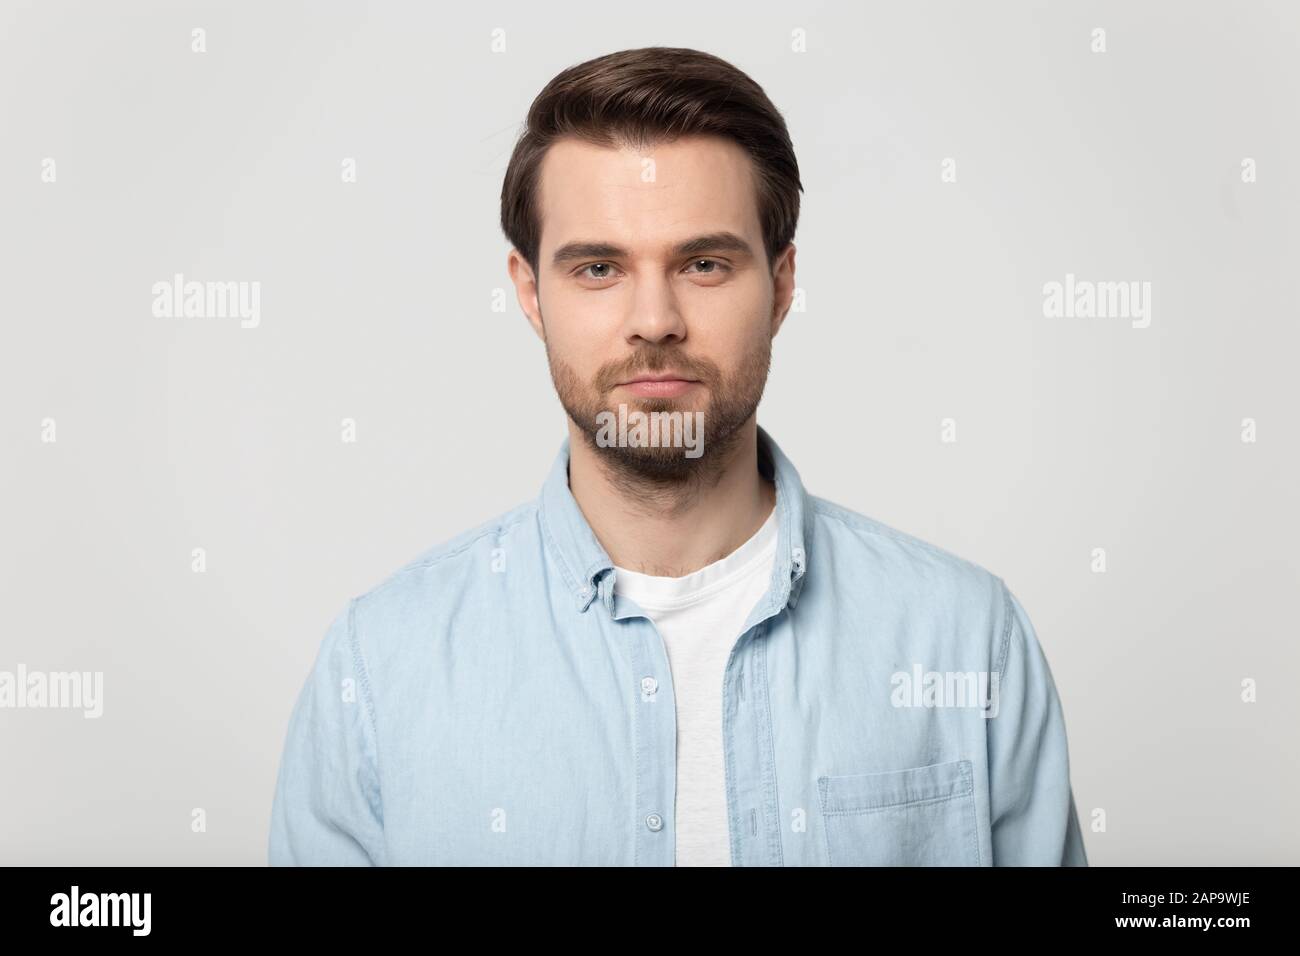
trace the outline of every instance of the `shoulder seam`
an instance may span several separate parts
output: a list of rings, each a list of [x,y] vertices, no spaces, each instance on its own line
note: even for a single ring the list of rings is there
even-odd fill
[[[417,559],[392,572],[387,578],[356,597],[358,601],[375,595],[396,583],[411,572],[424,570],[463,553],[484,537],[506,531],[528,518],[535,510],[535,503],[529,503],[512,510],[518,512],[513,519],[499,524],[490,522],[481,531],[451,550],[441,552],[423,560]]]
[[[353,666],[358,675],[370,733],[373,752],[373,765],[374,779],[372,787],[380,825],[383,825],[383,799],[380,781],[377,722],[373,704],[373,693],[371,688],[369,672],[361,649],[360,638],[355,625],[355,613],[357,598],[352,598],[348,605],[348,638],[353,661]]]
[[[835,519],[850,528],[894,541],[900,544],[915,546],[935,556],[954,560],[968,567],[995,577],[992,572],[975,562],[916,537],[881,524],[873,519],[850,511],[841,506],[823,499],[813,499],[813,510],[827,517]]]
[[[1005,622],[1001,639],[997,666],[995,671],[999,676],[1000,683],[1004,678],[1006,662],[1009,654],[1010,637],[1014,621],[1014,613],[1010,603],[1009,592],[1003,579],[997,578],[1003,597],[1003,605]]]

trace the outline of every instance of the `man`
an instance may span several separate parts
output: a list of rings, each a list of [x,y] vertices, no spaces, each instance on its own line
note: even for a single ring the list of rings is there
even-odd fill
[[[964,560],[806,492],[795,468],[756,419],[773,341],[792,304],[800,179],[785,123],[757,83],[724,61],[693,50],[653,48],[603,56],[560,73],[535,100],[503,182],[502,226],[512,245],[507,266],[525,316],[544,343],[555,386],[568,416],[568,433],[538,498],[427,552],[345,607],[331,626],[292,715],[273,807],[269,849],[272,864],[959,865],[1087,865],[1069,778],[1064,718],[1047,664],[1025,611],[999,578]]]

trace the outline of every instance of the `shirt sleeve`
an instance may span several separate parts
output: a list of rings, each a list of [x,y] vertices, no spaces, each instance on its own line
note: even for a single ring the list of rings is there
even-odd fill
[[[988,719],[988,756],[993,866],[1088,866],[1070,780],[1066,732],[1062,708],[1047,661],[1025,610],[1003,582],[1002,589],[1005,608],[1004,640],[999,669],[997,711]]]
[[[331,623],[291,714],[273,800],[268,845],[269,865],[384,865],[383,829],[373,708],[368,677],[355,630],[355,598]]]

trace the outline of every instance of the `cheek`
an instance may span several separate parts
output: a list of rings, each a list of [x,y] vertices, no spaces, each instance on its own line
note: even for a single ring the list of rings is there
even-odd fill
[[[567,366],[584,382],[588,381],[606,359],[610,346],[599,334],[594,334],[595,326],[586,317],[567,312],[556,302],[544,311],[547,348],[552,357]]]
[[[564,286],[545,288],[538,300],[548,339],[553,348],[561,348],[567,353],[580,343],[582,328],[590,324],[591,310],[582,300]]]
[[[597,293],[565,283],[555,283],[540,299],[541,311],[548,329],[571,345],[576,345],[578,340],[600,335],[610,330],[616,331],[619,326],[622,303],[616,290]]]
[[[765,339],[770,338],[770,323],[771,295],[763,283],[759,281],[710,291],[711,295],[696,295],[689,304],[687,315],[692,338],[715,355],[731,352],[742,352],[754,349]],[[725,364],[734,364],[732,356],[724,356]]]

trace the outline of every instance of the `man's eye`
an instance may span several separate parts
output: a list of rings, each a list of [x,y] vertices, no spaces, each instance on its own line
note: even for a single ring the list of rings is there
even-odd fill
[[[706,258],[693,260],[687,268],[691,270],[700,267],[694,274],[701,275],[719,275],[732,271],[731,267],[725,263],[720,261]],[[612,278],[615,268],[611,263],[591,263],[581,268],[576,275],[582,278],[588,278],[600,281]]]
[[[695,274],[706,275],[721,274],[730,271],[730,267],[724,263],[716,260],[708,259],[697,259],[692,261],[691,266],[704,266],[709,267],[698,272]]]
[[[610,278],[612,272],[612,264],[606,263],[594,263],[580,269],[578,275],[599,280]],[[607,270],[603,272],[592,273],[588,270]]]

